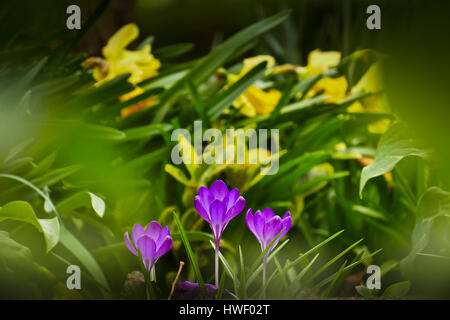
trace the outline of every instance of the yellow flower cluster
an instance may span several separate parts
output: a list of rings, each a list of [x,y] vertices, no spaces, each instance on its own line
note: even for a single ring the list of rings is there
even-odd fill
[[[129,82],[135,84],[141,81],[157,75],[161,65],[159,60],[154,57],[151,53],[151,45],[147,44],[140,49],[135,51],[125,49],[129,44],[139,36],[139,29],[133,22],[124,26],[115,33],[108,41],[107,45],[103,48],[102,52],[108,66],[106,74],[99,67],[95,67],[93,75],[98,84],[108,81],[122,74],[130,73]]]
[[[272,89],[267,92],[252,84],[240,97],[233,102],[233,106],[236,108],[241,108],[241,113],[248,117],[253,117],[258,114],[268,114],[272,112],[278,103],[282,93],[278,90]],[[244,59],[242,68],[239,74],[227,74],[228,86],[230,86],[241,78],[257,65],[265,61],[267,62],[267,66],[269,70],[275,65],[275,60],[273,57],[265,55],[260,55],[250,58]]]
[[[307,66],[297,68],[297,71],[301,78],[306,79],[324,73],[330,68],[339,64],[341,57],[341,53],[337,51],[333,51],[323,52],[317,49],[309,53]],[[348,85],[345,76],[335,77],[325,77],[316,82],[309,92],[307,93],[306,98],[311,97],[322,91],[327,97],[326,102],[337,102],[345,98]]]
[[[102,51],[104,59],[93,57],[86,60],[84,66],[89,67],[94,66],[93,77],[97,81],[95,85],[99,86],[104,83],[115,78],[120,75],[130,73],[128,80],[131,83],[136,84],[146,79],[156,76],[161,65],[160,61],[151,54],[151,45],[147,44],[138,50],[130,50],[126,49],[129,44],[139,36],[139,29],[134,23],[130,23],[119,29],[116,33],[112,35],[107,44]],[[124,118],[138,111],[151,105],[154,101],[154,97],[150,97],[121,110],[121,117]],[[134,90],[119,97],[120,102],[126,101],[143,93],[143,89],[137,86]]]

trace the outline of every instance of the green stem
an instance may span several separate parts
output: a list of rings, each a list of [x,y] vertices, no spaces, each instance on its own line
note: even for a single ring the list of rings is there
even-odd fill
[[[264,254],[263,263],[262,281],[263,289],[263,296],[265,299],[266,294],[265,290],[266,284],[266,272],[267,258],[268,254],[266,254],[265,256]]]
[[[215,244],[215,279],[216,287],[219,288],[219,247],[220,239],[218,242],[216,239]]]

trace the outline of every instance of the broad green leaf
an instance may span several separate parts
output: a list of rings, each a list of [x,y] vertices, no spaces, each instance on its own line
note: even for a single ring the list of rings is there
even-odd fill
[[[31,182],[35,185],[39,187],[48,187],[56,183],[57,183],[63,179],[72,175],[77,172],[81,169],[81,166],[77,165],[73,165],[67,167],[55,169],[52,170],[31,180]]]
[[[7,220],[13,220],[27,223],[33,225],[39,232],[43,233],[46,245],[46,251],[48,252],[57,244],[59,240],[60,226],[57,217],[49,219],[38,219],[33,209],[30,204],[24,201],[14,201],[8,203],[4,206],[0,208],[0,221]]]
[[[101,218],[103,217],[105,210],[105,204],[104,200],[92,193],[87,191],[83,191],[75,194],[63,200],[56,205],[57,210],[62,213],[69,212],[73,210],[81,207],[88,206],[92,207],[97,215]]]
[[[441,252],[450,251],[450,247],[446,238],[450,230],[450,225],[449,221],[450,213],[450,193],[442,190],[436,187],[431,187],[423,193],[419,200],[417,208],[417,220],[413,231],[411,235],[411,250],[407,256],[401,261],[400,266],[402,273],[409,278],[413,273],[415,269],[415,262],[418,255],[425,254],[433,254],[437,252],[425,252],[431,250],[427,248],[432,239],[439,244],[439,249]],[[444,230],[435,231],[438,226]],[[442,220],[447,218],[447,223]]]
[[[388,173],[394,168],[397,163],[406,157],[411,156],[426,157],[429,152],[418,147],[418,143],[407,134],[405,126],[400,123],[396,123],[389,128],[380,139],[373,163],[368,166],[363,168],[361,176],[360,187],[360,197],[362,197],[362,192],[366,184],[370,179]]]
[[[411,286],[411,282],[409,281],[403,281],[391,285],[384,291],[382,295],[383,297],[392,298],[400,298],[406,296],[406,295],[409,291]]]
[[[367,298],[373,298],[373,294],[372,290],[368,289],[365,285],[358,285],[360,286],[355,286],[355,289],[362,297]]]
[[[73,253],[76,258],[80,261],[90,274],[104,289],[110,290],[108,282],[101,268],[98,263],[89,251],[84,246],[69,230],[62,226],[61,225],[60,236],[60,241],[62,245],[66,247],[69,251]]]
[[[11,239],[8,233],[4,231],[0,231],[0,266],[9,268],[13,268],[20,265],[27,265],[32,258],[31,251],[26,247],[22,245]],[[9,264],[12,263],[12,265]]]

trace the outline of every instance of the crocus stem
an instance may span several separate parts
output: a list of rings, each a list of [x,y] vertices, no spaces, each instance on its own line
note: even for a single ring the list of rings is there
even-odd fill
[[[265,296],[266,277],[266,269],[267,259],[267,255],[268,254],[264,255],[263,260],[263,277],[262,281],[264,296]]]
[[[215,246],[215,279],[216,287],[219,288],[219,241],[216,241]]]
[[[156,274],[155,267],[153,266],[150,272],[150,281],[156,281]]]

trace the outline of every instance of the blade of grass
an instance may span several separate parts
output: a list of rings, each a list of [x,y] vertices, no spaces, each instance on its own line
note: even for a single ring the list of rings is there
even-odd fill
[[[312,277],[315,278],[330,266],[333,264],[344,255],[349,251],[355,247],[364,240],[362,239],[360,239],[348,247],[344,250],[329,261],[318,270],[314,273]]]
[[[251,283],[255,280],[259,273],[262,272],[263,266],[261,263],[258,268],[249,276],[247,281],[246,284],[247,288],[249,287]],[[271,261],[281,249],[283,249],[285,245],[290,241],[288,240],[287,240],[282,244],[269,255],[267,259],[267,263]]]
[[[234,285],[234,289],[236,293],[239,286],[239,281],[235,275],[230,265],[221,252],[219,250],[219,258],[222,263],[223,264],[226,271],[232,280]],[[211,240],[209,241],[213,249],[215,250],[215,245],[213,241]]]
[[[187,236],[179,218],[177,214],[175,212],[173,213],[174,219],[178,227],[182,242],[183,242],[185,249],[187,253],[195,274],[199,283],[200,288],[203,296],[206,296],[206,291],[202,275],[201,274],[197,259],[196,258],[194,253],[191,247]]]
[[[381,251],[383,250],[381,249],[378,250],[370,254],[351,264],[347,266],[342,270],[347,271],[349,271],[350,270],[359,264],[372,257]],[[319,289],[333,280],[336,274],[335,272],[334,274],[323,280],[316,285],[312,288],[312,291]]]

